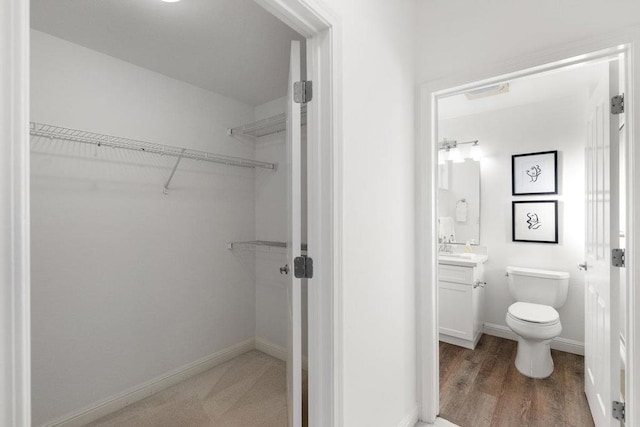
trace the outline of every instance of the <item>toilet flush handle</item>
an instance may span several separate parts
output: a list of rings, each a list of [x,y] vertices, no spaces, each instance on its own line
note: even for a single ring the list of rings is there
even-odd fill
[[[588,270],[587,263],[585,262],[583,263],[579,263],[578,265],[578,269],[581,270],[586,271]]]

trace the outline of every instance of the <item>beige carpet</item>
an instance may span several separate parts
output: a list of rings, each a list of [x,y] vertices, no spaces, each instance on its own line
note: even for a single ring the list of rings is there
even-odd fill
[[[90,424],[94,427],[134,426],[139,427],[174,427],[183,426],[194,427],[205,426],[228,427],[285,427],[287,423],[287,411],[286,402],[287,396],[285,363],[258,351],[252,351],[211,369]]]

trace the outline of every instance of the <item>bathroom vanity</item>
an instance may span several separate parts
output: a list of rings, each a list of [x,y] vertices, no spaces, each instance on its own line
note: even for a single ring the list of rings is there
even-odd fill
[[[484,319],[484,296],[485,292],[484,273],[484,264],[488,259],[488,247],[480,245],[480,228],[481,196],[480,192],[481,166],[479,161],[467,158],[463,162],[447,161],[443,158],[439,165],[438,184],[438,226],[439,258],[438,277],[439,299],[439,340],[473,350],[482,334]],[[444,154],[449,153],[453,145],[464,144],[464,142],[446,140],[440,144],[439,153]]]
[[[485,292],[484,271],[484,264],[488,257],[483,254],[453,253],[449,254],[440,254],[438,276],[439,284],[439,337],[441,341],[471,349],[474,349],[482,334],[484,314],[484,296]]]

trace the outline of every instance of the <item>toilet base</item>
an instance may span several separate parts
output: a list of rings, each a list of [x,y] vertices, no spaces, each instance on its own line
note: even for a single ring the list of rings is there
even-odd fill
[[[551,339],[542,340],[528,339],[524,339],[518,335],[518,342],[516,359],[515,363],[516,367],[520,373],[528,377],[535,378],[545,378],[551,375],[554,369],[554,364],[551,355],[550,347]]]

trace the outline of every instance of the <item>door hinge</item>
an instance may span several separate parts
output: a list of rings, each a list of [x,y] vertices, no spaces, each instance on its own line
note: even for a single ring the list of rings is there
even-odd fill
[[[294,276],[297,278],[313,278],[313,258],[304,255],[294,258]]]
[[[625,249],[612,249],[611,252],[611,260],[612,266],[617,267],[625,267]]]
[[[612,406],[612,417],[617,420],[619,420],[623,422],[625,421],[625,403],[623,402],[617,401],[613,401]]]
[[[312,81],[299,81],[294,83],[294,95],[293,93],[294,102],[303,104],[308,102],[312,100],[313,94],[313,86]]]
[[[611,98],[611,114],[619,114],[624,113],[624,94],[620,94],[622,95],[618,95]]]

